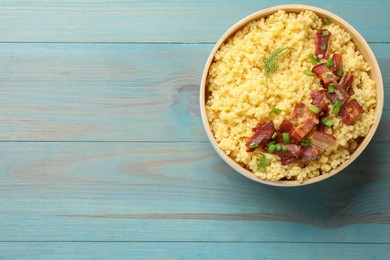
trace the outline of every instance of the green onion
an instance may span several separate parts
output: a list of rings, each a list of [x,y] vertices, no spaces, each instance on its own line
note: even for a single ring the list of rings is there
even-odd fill
[[[341,109],[343,104],[340,101],[336,100],[333,105],[333,107],[332,111],[335,115],[339,114],[339,113]]]
[[[333,58],[331,58],[326,62],[326,66],[329,68],[331,68],[333,65]]]
[[[260,153],[255,153],[254,155],[259,158],[260,158],[260,160],[257,165],[258,169],[260,172],[264,172],[266,169],[266,167],[270,165],[270,160],[267,158],[266,158],[264,154]]]
[[[311,141],[310,139],[302,139],[300,143],[302,147],[308,147],[310,145]]]
[[[326,126],[331,127],[333,126],[334,122],[331,120],[325,117],[322,121]]]
[[[328,93],[334,93],[335,91],[335,85],[337,84],[333,83],[330,83],[328,86]]]
[[[279,115],[282,111],[282,110],[277,108],[273,108],[269,113],[273,113],[277,115]]]
[[[309,110],[316,114],[318,114],[321,110],[321,109],[313,105],[310,105],[309,108]]]
[[[260,145],[258,143],[254,142],[252,142],[249,146],[249,148],[253,149],[258,147]]]
[[[264,159],[265,157],[265,155],[261,153],[254,153],[254,157],[255,156],[259,158]]]
[[[265,172],[265,167],[263,162],[262,161],[257,164],[259,172],[260,171],[261,172]]]
[[[290,137],[288,133],[284,132],[283,134],[282,132],[283,139],[283,143],[287,144],[290,143]]]
[[[333,78],[333,74],[327,74],[328,79],[329,78]]]
[[[320,46],[321,50],[325,51],[327,48],[327,46],[325,44]]]
[[[264,166],[269,166],[270,164],[270,160],[268,158],[264,158],[264,162],[263,160],[264,164]]]
[[[282,151],[286,152],[284,151],[288,151],[288,147],[286,146],[282,146],[281,148],[282,150]]]
[[[276,138],[277,134],[277,132],[274,132],[271,138],[274,139]]]
[[[281,151],[281,145],[280,144],[276,144],[276,151]]]
[[[309,55],[310,60],[313,65],[317,65],[320,60],[320,58],[318,57],[314,57],[314,55],[312,54]]]
[[[304,72],[303,73],[308,76],[314,76],[314,73],[309,70],[304,70]]]
[[[329,35],[329,31],[325,29],[326,30],[322,30],[322,36],[324,37]]]
[[[270,142],[267,144],[268,149],[271,145],[275,145],[276,143],[276,141],[274,140]]]
[[[268,148],[268,153],[273,154],[274,153],[276,149],[276,145],[275,144],[271,144]]]
[[[326,16],[323,20],[323,21],[325,25],[329,25],[330,23],[330,21]]]
[[[343,68],[340,68],[337,73],[338,77],[341,77],[343,74]]]

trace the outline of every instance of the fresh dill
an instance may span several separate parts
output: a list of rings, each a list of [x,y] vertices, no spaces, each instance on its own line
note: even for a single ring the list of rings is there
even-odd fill
[[[269,86],[268,79],[271,75],[272,74],[278,69],[279,65],[279,60],[285,55],[292,50],[296,51],[295,50],[295,49],[291,47],[283,47],[281,48],[276,50],[272,52],[268,58],[263,60],[264,64],[264,73],[263,73],[266,79],[266,82],[267,90]]]

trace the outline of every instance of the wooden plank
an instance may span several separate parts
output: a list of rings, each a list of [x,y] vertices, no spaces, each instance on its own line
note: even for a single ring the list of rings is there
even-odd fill
[[[129,42],[214,42],[232,25],[247,15],[267,7],[287,3],[282,0],[269,1],[235,0],[227,2],[222,0],[216,1],[177,1],[173,0],[165,1],[111,1],[107,0],[97,1],[84,0],[80,1],[22,1],[7,0],[0,3],[0,16],[2,21],[0,25],[0,41],[9,42]],[[371,0],[369,6],[357,3],[353,0],[339,1],[335,0],[323,1],[305,0],[300,3],[321,7],[333,12],[348,21],[359,30],[366,39],[371,42],[390,42],[390,34],[388,24],[388,14],[390,10],[390,2],[382,0]]]
[[[310,260],[315,259],[350,260],[362,259],[362,255],[366,259],[385,259],[386,255],[390,255],[390,248],[389,244],[338,244],[310,243],[306,244],[290,243],[203,243],[190,242],[186,243],[165,242],[161,243],[157,242],[151,243],[143,242],[129,243],[125,242],[107,243],[98,243],[88,242],[84,243],[76,242],[70,243],[48,242],[43,243],[0,243],[0,253],[4,258],[39,259],[45,258],[56,259],[171,259],[273,259]]]
[[[359,159],[342,173],[318,184],[296,188],[277,188],[256,183],[245,178],[232,170],[218,157],[209,144],[192,142],[158,143],[102,143],[88,142],[84,143],[66,142],[9,142],[1,144],[0,155],[0,241],[148,241],[281,242],[390,243],[390,203],[388,199],[390,192],[389,158],[390,150],[388,144],[371,144]]]
[[[0,140],[7,141],[181,141],[207,141],[200,119],[198,96],[200,80],[204,64],[212,47],[210,44],[151,44],[147,45],[129,44],[1,44],[0,53],[0,86]],[[390,100],[390,55],[387,44],[371,44],[381,66],[385,85],[385,99]],[[388,103],[386,103],[380,131],[374,140],[381,142],[390,140],[390,116]]]

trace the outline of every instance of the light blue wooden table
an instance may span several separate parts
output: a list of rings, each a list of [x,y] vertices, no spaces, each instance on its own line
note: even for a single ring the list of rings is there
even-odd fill
[[[340,174],[319,184],[296,188],[278,188],[255,183],[234,172],[221,160],[208,142],[201,123],[198,101],[199,85],[203,67],[214,43],[232,24],[249,14],[266,7],[288,3],[284,1],[237,0],[227,1],[87,1],[27,1],[3,0],[0,4],[0,259],[290,259],[390,259],[390,114],[388,101],[390,97],[390,2],[384,0],[356,1],[299,1],[332,11],[351,23],[368,41],[381,66],[385,88],[385,107],[381,123],[372,143],[357,161]]]

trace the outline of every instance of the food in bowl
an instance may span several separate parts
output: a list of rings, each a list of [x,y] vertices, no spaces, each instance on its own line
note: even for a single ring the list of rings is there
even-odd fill
[[[360,143],[368,134],[376,120],[377,92],[376,82],[370,77],[370,66],[356,47],[351,35],[338,24],[326,17],[321,18],[313,10],[304,10],[300,12],[290,12],[280,10],[268,16],[251,21],[238,30],[221,44],[215,54],[208,70],[206,81],[205,113],[212,133],[219,148],[233,160],[261,180],[275,182],[283,180],[302,182],[330,172],[349,159]]]

